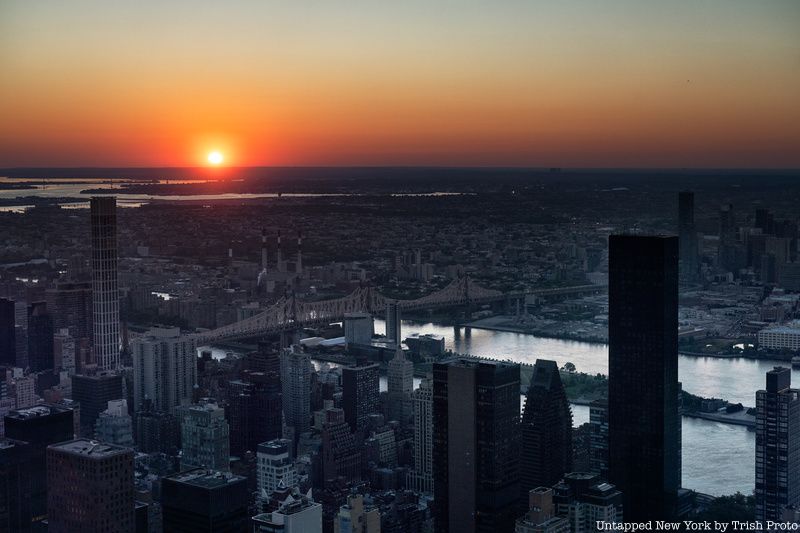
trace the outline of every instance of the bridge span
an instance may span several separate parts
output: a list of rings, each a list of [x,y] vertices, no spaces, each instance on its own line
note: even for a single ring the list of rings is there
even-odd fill
[[[602,285],[586,285],[506,293],[483,287],[468,277],[459,277],[442,289],[417,299],[399,300],[388,298],[381,294],[373,286],[361,286],[345,297],[316,301],[302,301],[293,294],[284,296],[272,305],[252,317],[211,330],[193,334],[199,345],[264,336],[309,327],[320,326],[343,320],[346,314],[357,312],[382,313],[389,302],[396,302],[401,311],[412,311],[450,307],[482,305],[495,302],[524,299],[526,295],[533,294],[543,298],[595,294],[607,289]]]

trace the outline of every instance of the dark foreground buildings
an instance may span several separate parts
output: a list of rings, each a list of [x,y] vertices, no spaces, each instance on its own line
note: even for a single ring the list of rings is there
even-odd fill
[[[564,474],[572,471],[572,415],[556,361],[538,359],[534,366],[522,416],[521,430],[522,440],[521,469],[521,502],[527,503],[529,490],[539,487],[551,487],[561,480]]]
[[[678,237],[620,235],[609,238],[609,393],[608,404],[610,481],[624,494],[625,520],[636,521],[672,518],[676,512],[676,494],[681,482],[681,459],[677,339],[678,293]]]
[[[442,533],[460,533],[513,531],[518,508],[519,486],[519,413],[520,367],[516,364],[480,361],[465,357],[433,364],[433,469],[435,500],[435,531]]]
[[[34,530],[47,515],[47,500],[48,490],[54,490],[47,478],[47,467],[46,450],[49,445],[74,438],[73,410],[55,405],[38,405],[33,407],[11,411],[4,419],[6,437],[24,444],[27,466],[24,476],[20,477],[16,489],[20,491],[18,497],[27,499],[19,519],[24,525],[23,531]]]
[[[769,520],[780,521],[785,508],[789,506],[800,507],[800,390],[791,388],[791,370],[787,368],[777,367],[766,373],[766,389],[756,392],[757,423],[756,428],[755,491],[756,519],[762,521]]]
[[[162,504],[164,533],[191,533],[242,532],[246,530],[249,519],[247,504],[248,500],[248,491],[246,478],[228,473],[202,469],[194,469],[167,477],[162,480]]]
[[[132,449],[83,439],[78,439],[49,446],[47,452],[48,506],[48,533],[70,533],[133,532],[135,527],[134,504],[134,453]]]

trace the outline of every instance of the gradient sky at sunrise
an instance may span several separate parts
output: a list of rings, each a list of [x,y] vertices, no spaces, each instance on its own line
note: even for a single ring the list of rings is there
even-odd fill
[[[602,167],[800,167],[800,1],[741,0],[475,1],[216,1],[0,1],[0,166],[178,166],[204,164],[207,152],[220,149],[229,165],[474,165]]]

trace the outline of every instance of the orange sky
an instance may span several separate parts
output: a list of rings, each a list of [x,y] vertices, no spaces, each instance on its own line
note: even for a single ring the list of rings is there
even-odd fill
[[[727,0],[666,2],[608,1],[527,2],[413,1],[397,5],[374,2],[303,2],[301,7],[282,2],[29,2],[0,0],[0,166],[178,166],[204,164],[208,151],[220,149],[229,165],[449,165],[667,167],[800,167],[800,2]]]

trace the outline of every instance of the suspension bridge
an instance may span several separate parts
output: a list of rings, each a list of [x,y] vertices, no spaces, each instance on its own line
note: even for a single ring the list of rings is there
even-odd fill
[[[442,289],[417,299],[399,300],[385,297],[372,286],[361,286],[345,297],[315,301],[304,301],[292,294],[284,296],[269,307],[254,316],[218,328],[195,334],[198,345],[218,342],[239,340],[264,336],[305,328],[325,325],[343,320],[348,313],[365,312],[374,314],[383,313],[390,302],[396,303],[401,311],[414,311],[452,307],[472,306],[525,299],[525,295],[534,294],[542,298],[562,298],[574,296],[596,294],[606,289],[604,285],[585,285],[569,287],[533,290],[525,292],[504,292],[483,287],[467,276],[456,279]]]

